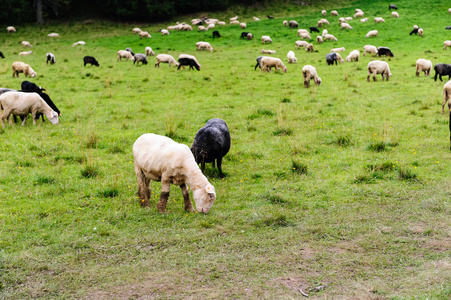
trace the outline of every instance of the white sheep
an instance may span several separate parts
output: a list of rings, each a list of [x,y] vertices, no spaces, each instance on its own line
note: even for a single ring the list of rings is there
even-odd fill
[[[302,69],[303,79],[305,88],[309,88],[310,80],[313,79],[316,85],[319,86],[321,83],[321,78],[317,76],[317,73],[316,68],[310,65],[305,65]]]
[[[304,48],[308,45],[308,42],[304,41],[296,41],[295,44],[295,48],[297,49],[301,47],[305,47]]]
[[[229,19],[231,21],[237,21],[238,17],[239,16],[236,16]]]
[[[142,39],[144,37],[151,38],[151,36],[147,31],[143,31],[139,33],[140,39]]]
[[[302,39],[312,40],[311,39],[311,37],[309,33],[302,32],[299,34],[299,38]]]
[[[375,23],[385,23],[385,20],[381,17],[375,17],[374,19]]]
[[[285,20],[284,19],[283,24],[286,28],[288,24],[288,22],[289,21]]]
[[[21,45],[23,46],[21,47],[27,47],[31,48],[32,47],[30,43],[31,42],[26,41],[22,41]]]
[[[398,12],[393,11],[391,14],[392,17],[399,18],[399,16]]]
[[[5,29],[7,29],[7,33],[9,33],[14,32],[15,34],[16,30],[14,26],[9,26]]]
[[[200,25],[199,27],[198,25],[198,31],[208,31],[208,29],[204,26]]]
[[[330,40],[331,41],[338,41],[336,37],[330,34],[326,34],[324,37],[324,41]]]
[[[260,21],[260,19],[259,18],[254,16],[253,19],[255,21]]]
[[[332,10],[331,13],[332,16],[338,16],[338,12],[336,10]]]
[[[51,33],[46,36],[50,37],[60,37],[58,33]]]
[[[353,17],[345,17],[345,20],[348,21],[353,19]]]
[[[124,50],[120,50],[117,52],[118,56],[117,61],[122,61],[122,58],[125,58],[127,60],[131,59],[129,60],[133,61],[135,60],[134,56],[128,51]]]
[[[361,22],[368,22],[368,18],[364,18],[359,21]]]
[[[323,27],[321,26],[325,24],[329,25],[330,24],[327,19],[320,19],[317,24],[317,27]]]
[[[34,52],[32,51],[27,51],[23,52],[21,52],[20,51],[19,56],[27,56],[32,54]]]
[[[247,24],[245,23],[241,23],[239,24],[241,29],[243,29],[247,28]]]
[[[192,26],[191,26],[187,24],[182,24],[181,29],[184,31],[193,31]]]
[[[353,30],[353,27],[351,26],[347,23],[341,23],[341,30],[345,29],[348,30]]]
[[[327,15],[327,11],[326,10],[322,10],[321,13],[324,17],[325,16]]]
[[[309,31],[305,29],[298,29],[297,32],[297,36],[301,35],[299,34],[307,33],[308,35]]]
[[[273,67],[277,70],[282,69],[282,71],[286,73],[287,72],[287,68],[286,67],[283,63],[281,59],[277,58],[263,56],[260,63],[262,72],[263,71],[267,71],[269,73],[271,68]]]
[[[239,25],[240,22],[238,21],[231,21],[230,24],[233,25]]]
[[[253,38],[253,34],[251,33],[247,33],[246,38],[248,40],[252,40]]]
[[[83,41],[79,41],[75,43],[73,43],[72,47],[74,47],[78,45],[83,45],[87,44]]]
[[[364,54],[362,55],[366,56],[366,53],[368,53],[376,55],[377,53],[378,52],[376,47],[372,45],[366,45],[362,48],[364,49]]]
[[[347,23],[347,20],[345,18],[341,17],[340,16],[339,21],[340,25],[342,23]]]
[[[446,104],[446,102],[448,102],[448,106],[450,114],[451,114],[451,100],[449,100],[451,97],[451,80],[444,85],[443,93],[444,97],[444,100],[442,104],[442,114],[444,114],[444,108]],[[450,130],[451,132],[451,129]]]
[[[161,34],[162,36],[167,35],[171,34],[170,33],[167,29],[161,29]]]
[[[160,63],[168,63],[169,65],[170,68],[171,66],[172,65],[179,66],[179,63],[175,61],[175,60],[171,55],[165,54],[160,54],[156,56],[156,60],[155,67],[160,66]]]
[[[316,39],[317,43],[320,44],[324,41],[323,40],[322,36],[317,36]]]
[[[422,28],[419,28],[418,31],[419,36],[422,37],[423,37],[423,34],[424,32]]]
[[[353,17],[356,18],[362,18],[364,16],[364,12],[362,11],[358,11],[360,12],[356,12]]]
[[[305,48],[306,52],[314,52],[313,44],[308,44]]]
[[[263,54],[274,54],[277,52],[274,50],[268,50],[262,49],[261,52]]]
[[[448,11],[449,14],[451,14],[451,8],[449,8]]]
[[[371,37],[378,37],[378,30],[372,30],[370,31],[366,34],[367,39],[368,38]]]
[[[343,47],[339,48],[335,48],[331,49],[330,53],[331,52],[336,52],[334,53],[343,52],[345,51],[345,48]]]
[[[353,52],[352,50],[348,56],[347,56],[345,60],[349,62],[356,61],[358,61],[359,60],[360,52],[359,50],[353,50]]]
[[[166,211],[167,202],[169,197],[170,187],[170,183],[180,186],[184,200],[184,207],[186,211],[194,211],[190,198],[187,184],[193,192],[193,196],[197,211],[203,213],[208,213],[212,206],[216,198],[215,188],[208,181],[199,168],[189,147],[183,144],[180,144],[167,137],[148,133],[140,136],[135,142],[133,146],[134,163],[138,184],[138,192],[141,206],[146,207],[150,205],[151,189],[150,184],[151,180],[157,181],[161,181],[161,193],[159,202],[157,204],[158,211],[162,213]]]
[[[432,69],[432,64],[430,60],[422,59],[418,59],[416,62],[416,76],[418,77],[420,72],[423,71],[425,75],[425,76],[429,76]]]
[[[146,56],[154,56],[155,54],[155,53],[152,49],[151,47],[145,47],[145,52]]]
[[[196,50],[201,51],[199,50],[204,50],[204,49],[209,51],[212,52],[213,52],[213,50],[212,46],[207,42],[201,41],[196,43]]]
[[[138,34],[143,31],[139,28],[133,28],[132,30],[133,34]]]
[[[325,35],[328,34],[328,30],[327,29],[323,29],[322,34],[323,39]]]
[[[211,23],[212,24],[208,24],[208,27],[207,25],[206,30],[212,29],[215,28],[215,24]]]
[[[262,43],[263,44],[268,43],[272,43],[272,38],[271,40],[270,36],[263,36],[261,37]]]
[[[36,93],[29,93],[13,91],[9,91],[11,92],[3,93],[0,97],[0,106],[3,110],[0,120],[4,129],[5,125],[4,123],[5,119],[9,119],[9,124],[12,125],[12,120],[9,118],[10,114],[21,116],[25,117],[22,123],[23,126],[29,113],[31,113],[33,118],[33,124],[36,125],[37,114],[41,113],[45,115],[50,120],[52,124],[58,124],[58,113],[51,109],[49,105]]]
[[[215,24],[220,25],[225,25],[227,24],[223,21],[219,21]]]
[[[287,53],[288,63],[297,63],[297,58],[295,57],[295,53],[292,51],[290,51]]]
[[[444,41],[444,46],[443,50],[446,50],[448,46],[449,47],[451,48],[451,40],[446,40],[448,41]]]
[[[368,72],[367,81],[370,82],[370,77],[372,73],[373,77],[373,81],[377,81],[376,77],[377,73],[382,75],[382,80],[384,80],[384,78],[388,81],[391,76],[393,76],[390,71],[390,69],[388,63],[384,61],[376,60],[374,61],[370,61],[367,66]]]
[[[28,75],[33,78],[34,76],[35,78],[37,74],[36,73],[31,67],[31,66],[27,64],[22,62],[17,61],[12,64],[13,76],[12,74],[13,79],[15,76],[19,77],[19,73],[24,73],[24,76],[27,77]]]

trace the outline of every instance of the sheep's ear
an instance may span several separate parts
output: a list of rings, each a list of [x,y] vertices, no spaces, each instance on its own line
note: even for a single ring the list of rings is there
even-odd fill
[[[212,185],[208,185],[205,189],[206,192],[210,194],[213,194],[214,193],[214,189]]]

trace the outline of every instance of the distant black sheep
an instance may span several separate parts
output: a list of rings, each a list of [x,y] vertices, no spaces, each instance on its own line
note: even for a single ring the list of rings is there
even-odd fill
[[[320,32],[318,28],[316,27],[310,27],[309,29],[311,34],[313,32],[318,32],[319,33]]]
[[[268,19],[273,19],[275,18],[269,15],[267,15]]]
[[[389,10],[392,9],[398,10],[396,9],[398,9],[396,5],[390,4],[389,6]]]
[[[448,26],[444,29],[451,30],[451,26]]]
[[[180,58],[178,59],[179,65],[177,69],[178,70],[183,66],[189,66],[189,70],[196,68],[199,72],[200,71],[200,67],[196,61],[190,58]]]
[[[414,34],[418,34],[418,32],[419,28],[415,28],[408,34],[410,35]]]
[[[327,54],[326,55],[326,61],[328,65],[333,65],[335,61],[336,66],[337,64],[337,59],[338,61],[337,53],[329,53]]]
[[[135,55],[131,48],[127,47],[125,50],[130,52],[132,55],[133,57]]]
[[[213,169],[215,166],[215,159],[216,161],[220,177],[223,178],[224,176],[222,172],[222,158],[227,154],[230,149],[231,143],[230,133],[226,124],[222,119],[214,118],[207,121],[204,127],[201,128],[196,134],[191,149],[197,164],[201,163],[201,169],[203,173],[205,168],[205,163],[212,163]]]
[[[222,37],[221,36],[219,32],[217,31],[213,31],[212,35],[213,33],[213,38],[217,37],[218,38]]]
[[[435,74],[434,78],[435,82],[437,80],[437,76],[439,76],[440,81],[444,81],[442,79],[442,76],[449,76],[448,80],[449,79],[451,79],[451,64],[447,64],[439,63],[434,66]]]
[[[3,60],[5,58],[2,52],[0,52],[0,56]]]
[[[248,32],[242,32],[240,38],[240,39],[245,38],[246,39],[248,34],[250,33]]]
[[[94,65],[98,67],[99,67],[99,64],[95,58],[91,56],[86,56],[83,58],[84,64],[85,67],[89,62],[89,64]]]
[[[389,48],[385,47],[378,47],[378,51],[377,54],[379,57],[383,55],[391,57],[394,57],[394,55]]]

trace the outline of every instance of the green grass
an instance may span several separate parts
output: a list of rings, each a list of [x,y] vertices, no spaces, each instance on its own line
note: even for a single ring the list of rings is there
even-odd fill
[[[163,37],[157,31],[170,24],[119,24],[96,21],[88,25],[72,22],[42,26],[17,24],[17,34],[0,33],[1,50],[7,58],[0,60],[1,87],[19,89],[23,77],[12,78],[11,64],[18,59],[30,64],[39,76],[30,80],[45,88],[62,113],[58,126],[52,126],[49,121],[4,127],[0,132],[0,299],[54,299],[58,298],[109,299],[147,298],[170,299],[300,299],[299,287],[316,299],[450,299],[451,232],[449,116],[441,114],[443,83],[423,76],[415,77],[415,60],[427,57],[434,63],[449,63],[449,51],[442,50],[450,20],[447,2],[397,1],[400,19],[391,19],[387,1],[322,2],[306,7],[283,1],[280,10],[271,11],[274,21],[264,18],[275,4],[239,8],[209,16],[225,20],[238,14],[256,38],[251,41],[238,39],[242,30],[235,26],[216,27],[223,37],[213,40],[210,32],[175,32]],[[172,185],[166,214],[157,214],[156,205],[161,193],[161,183],[152,182],[151,208],[143,209],[139,204],[132,152],[133,142],[143,133],[154,132],[190,146],[198,129],[214,116],[226,120],[232,139],[231,151],[223,158],[223,180],[209,164],[204,171],[217,191],[217,199],[208,215],[185,212],[180,188]],[[370,22],[349,21],[354,31],[340,31],[337,18],[329,17],[328,31],[338,37],[338,42],[314,43],[315,53],[293,49],[297,31],[282,26],[282,20],[296,19],[302,29],[317,24],[322,9],[337,9],[341,16],[352,16],[356,7],[362,9]],[[346,47],[346,54],[367,44],[390,47],[396,56],[382,59],[389,62],[393,76],[389,81],[366,82],[366,64],[375,58],[361,56],[358,62],[328,66],[324,58],[331,48]],[[149,57],[149,66],[134,66],[130,61],[117,62],[116,51],[130,47],[141,54],[148,45],[158,54],[195,54],[202,66],[201,71],[177,70],[164,64],[154,69],[155,57]],[[275,55],[285,61],[287,51],[294,50],[299,63],[287,65],[288,73],[254,71],[255,60],[263,48],[277,51]],[[304,89],[301,71],[306,63],[315,66],[323,84]],[[210,42],[215,52],[195,52],[195,43],[202,40]],[[32,43],[32,56],[18,56],[22,39]],[[141,40],[130,32],[135,26],[149,31],[153,38]],[[407,35],[415,23],[425,28],[425,38]],[[101,67],[83,66],[82,59],[86,54],[96,57]],[[270,34],[274,44],[262,46],[258,37]],[[56,54],[56,65],[45,64],[47,51]],[[380,38],[365,39],[366,32],[378,29]],[[386,19],[382,25],[370,21],[377,15]],[[52,31],[61,34],[59,40],[46,37]],[[82,47],[71,47],[79,39],[87,43]],[[252,21],[253,14],[261,18],[259,22]],[[176,20],[188,22],[191,16]],[[326,286],[316,293],[317,286]]]

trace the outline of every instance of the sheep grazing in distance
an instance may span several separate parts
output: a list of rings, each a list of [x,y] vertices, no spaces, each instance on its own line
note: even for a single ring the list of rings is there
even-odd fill
[[[58,113],[51,109],[49,105],[36,93],[28,93],[13,91],[8,92],[0,95],[0,106],[3,110],[3,112],[0,119],[1,119],[2,127],[5,128],[4,120],[8,119],[11,126],[13,121],[8,118],[11,114],[24,117],[22,124],[23,126],[25,124],[26,118],[31,111],[33,118],[33,124],[36,125],[37,114],[40,113],[44,114],[54,125],[58,123]]]
[[[339,48],[335,48],[331,49],[330,53],[331,52],[336,52],[334,53],[343,52],[345,51],[345,48],[343,47]]]
[[[308,34],[309,33],[308,30],[304,29],[298,29],[297,31],[297,35],[295,36],[300,36],[302,34]]]
[[[378,47],[377,52],[377,54],[379,57],[383,55],[391,57],[394,57],[394,55],[388,47]]]
[[[285,20],[284,19],[283,24],[286,28],[288,26],[288,22],[289,21]]]
[[[130,47],[127,47],[125,50],[131,53],[132,56],[136,55],[135,54]]]
[[[353,30],[353,27],[351,26],[347,23],[341,23],[341,30],[345,29],[348,30]]]
[[[283,63],[281,59],[277,58],[263,56],[261,60],[261,69],[262,71],[266,71],[269,73],[271,68],[273,67],[277,70],[282,69],[282,71],[286,73],[287,72],[287,68],[286,67]]]
[[[446,50],[448,48],[446,47],[451,47],[451,40],[446,40],[448,41],[444,41],[444,46],[443,50]]]
[[[37,93],[50,107],[53,110],[59,115],[57,116],[61,116],[61,112],[53,102],[49,96],[48,94],[44,93],[45,89],[41,87],[40,87],[33,83],[28,81],[23,81],[21,84],[21,91],[31,93]],[[36,115],[36,119],[40,119],[38,118],[41,117],[43,122],[45,121],[44,117],[42,113],[37,113]],[[24,121],[24,117],[21,116],[22,121]]]
[[[372,54],[377,55],[378,52],[376,47],[372,45],[366,45],[362,48],[364,49],[364,54],[362,55],[366,56],[366,53],[368,53]]]
[[[133,64],[135,64],[135,61],[138,66],[140,61],[141,63],[141,64],[147,65],[148,64],[146,55],[141,53],[136,53],[134,56]]]
[[[247,40],[252,40],[253,38],[253,34],[252,33],[248,33],[246,37]]]
[[[135,142],[133,146],[134,163],[138,184],[138,193],[142,207],[150,207],[151,189],[150,184],[152,180],[157,181],[161,181],[161,193],[157,208],[160,213],[165,213],[169,195],[171,183],[180,186],[184,200],[184,209],[190,212],[194,210],[190,199],[187,184],[191,188],[197,211],[203,213],[208,213],[212,206],[216,198],[215,188],[208,181],[199,168],[190,149],[186,145],[180,144],[167,137],[148,133],[140,136]]]
[[[241,29],[243,29],[247,28],[247,24],[245,23],[241,23],[239,24]]]
[[[269,15],[267,15],[268,19],[273,19],[275,18]]]
[[[79,41],[75,43],[74,42],[72,46],[74,47],[78,45],[83,45],[87,44],[83,41]]]
[[[444,28],[447,30],[451,30],[451,26],[448,26]]]
[[[385,23],[385,20],[381,17],[375,17],[374,19],[375,23]]]
[[[192,145],[190,149],[194,157],[197,164],[201,163],[201,171],[204,172],[205,168],[205,163],[212,163],[213,169],[215,166],[215,162],[216,160],[220,177],[223,178],[224,176],[222,172],[222,158],[227,154],[230,149],[231,143],[231,138],[226,122],[218,118],[214,118],[207,121],[204,127],[200,128],[196,134]]]
[[[396,9],[397,10],[398,9],[396,5],[392,4],[389,5],[389,10],[392,9]]]
[[[348,56],[347,56],[345,60],[349,62],[356,61],[358,61],[360,56],[360,54],[359,50],[353,50],[353,52],[352,50]]]
[[[270,36],[263,36],[261,37],[262,43],[263,44],[268,43],[272,43],[272,38],[271,40]]]
[[[221,36],[219,32],[220,31],[213,31],[212,35],[213,33],[213,38],[220,38]]]
[[[300,34],[299,32],[299,37],[300,39],[304,39],[311,40],[311,37],[309,33],[301,32]]]
[[[418,35],[421,37],[423,37],[423,34],[424,32],[422,28],[419,28],[418,31]]]
[[[451,8],[448,9],[448,14],[451,14]]]
[[[132,30],[133,34],[138,34],[143,31],[139,28],[133,28]]]
[[[51,33],[46,36],[50,37],[60,37],[58,33]]]
[[[199,72],[201,67],[201,66],[197,60],[196,57],[190,55],[184,54],[180,54],[178,58],[179,65],[177,69],[178,70],[182,67],[189,66],[189,70],[196,68]]]
[[[318,28],[313,26],[311,27],[309,27],[309,29],[310,33],[314,32],[318,32],[319,33],[320,32]]]
[[[12,74],[13,79],[15,76],[19,77],[19,73],[24,73],[24,76],[27,77],[28,75],[33,78],[34,76],[35,78],[37,74],[36,73],[31,67],[31,66],[27,64],[22,62],[17,61],[12,64],[13,76]]]
[[[305,48],[306,52],[314,52],[313,44],[308,44]]]
[[[233,25],[239,25],[240,22],[238,21],[230,21],[230,24]]]
[[[208,42],[201,41],[196,43],[196,50],[199,51],[203,50],[207,50],[211,52],[213,52],[213,48],[212,47]]]
[[[330,34],[325,34],[324,37],[324,41],[328,41],[326,40],[333,41],[338,41],[336,37]]]
[[[429,76],[432,69],[432,64],[430,60],[422,59],[418,59],[416,62],[416,76],[419,77],[419,73],[422,71],[423,71],[425,76]]]
[[[1,51],[0,52],[0,58],[4,59],[5,57]]]
[[[55,61],[55,57],[53,53],[48,52],[46,55],[46,62],[48,65],[49,61],[51,65],[55,64],[56,60]]]
[[[338,53],[333,52],[331,53],[326,54],[326,61],[328,65],[333,65],[335,62],[335,65],[337,65],[337,61],[341,62],[339,63],[344,63],[344,61],[340,54]]]
[[[22,41],[21,43],[22,47],[27,47],[31,48],[32,47],[30,43],[31,42],[26,41]]]
[[[358,11],[360,12],[356,12],[353,16],[353,18],[362,18],[364,16],[364,12],[362,11]]]
[[[398,12],[393,11],[391,14],[392,17],[399,18],[399,16]]]
[[[377,81],[376,77],[377,73],[382,75],[382,80],[384,80],[384,78],[388,81],[391,76],[393,76],[390,71],[390,69],[388,63],[384,61],[374,60],[376,61],[370,61],[367,66],[368,72],[367,81],[370,82],[370,77],[372,73],[373,75],[373,81]]]
[[[294,21],[295,20],[291,20],[288,22],[288,26],[291,28],[298,28],[299,25],[298,22]]]
[[[125,58],[125,60],[129,60],[134,61],[135,58],[134,57],[129,51],[124,50],[120,50],[117,52],[118,56],[117,61],[122,61],[122,58]]]
[[[239,16],[236,16],[229,19],[231,21],[237,21],[238,17]]]
[[[198,31],[208,31],[208,29],[204,26],[198,26]]]
[[[212,29],[216,28],[215,27],[215,24],[211,23],[213,24],[209,24],[206,28],[207,30]]]
[[[145,38],[143,37],[151,38],[151,36],[147,31],[143,31],[139,33],[140,39]]]
[[[328,30],[327,29],[323,29],[322,34],[323,39],[325,35],[328,34]]]
[[[34,52],[32,51],[27,51],[23,52],[21,52],[20,51],[19,56],[27,56],[32,54]]]
[[[277,52],[274,50],[268,50],[262,49],[261,52],[263,54],[274,54]]]
[[[341,17],[339,19],[339,23],[342,24],[343,23],[347,23],[347,20],[345,18]]]
[[[259,21],[260,19],[259,18],[254,16],[253,19],[255,21]]]
[[[323,40],[322,36],[317,36],[316,39],[317,43],[320,44],[324,41]]]
[[[147,47],[146,46],[145,51],[146,56],[155,56],[155,52],[153,51],[151,47]]]
[[[91,64],[91,66],[93,65],[99,67],[99,64],[95,58],[91,56],[86,56],[83,58],[84,64],[85,67],[87,63],[88,64]]]
[[[418,34],[419,27],[416,25],[415,26],[414,24],[413,29],[409,34],[410,35],[414,34]]]
[[[321,13],[324,17],[325,16],[327,15],[327,11],[326,10],[322,10]]]
[[[437,80],[437,76],[439,76],[440,81],[444,81],[442,80],[442,76],[449,76],[448,80],[451,79],[451,64],[445,64],[439,63],[434,66],[435,74],[434,78],[435,82]]]
[[[167,29],[161,29],[161,31],[160,31],[162,36],[167,35],[171,34],[170,33]]]
[[[13,33],[11,32],[16,33],[16,31],[15,27],[11,26],[9,26],[5,29],[7,29],[7,33]]]
[[[304,48],[308,45],[308,42],[304,41],[296,41],[295,43],[295,47],[296,49],[301,47],[305,47]]]
[[[295,53],[292,51],[290,51],[287,53],[288,63],[297,63],[297,58],[295,57]]]
[[[361,22],[367,22],[368,20],[368,18],[364,18],[359,21]]]
[[[369,31],[366,35],[367,38],[372,37],[378,37],[378,31],[376,30],[373,30]]]
[[[332,16],[338,16],[339,15],[337,11],[336,10],[332,10],[331,13]]]
[[[165,54],[160,54],[156,56],[156,60],[155,67],[160,66],[160,63],[168,63],[170,68],[172,64],[178,67],[179,65],[171,55]]]
[[[242,32],[240,38],[240,39],[247,38],[247,37],[249,33],[250,32]]]
[[[317,27],[321,28],[323,24],[324,25],[328,25],[330,24],[327,19],[320,19],[317,23]]]
[[[310,80],[313,79],[316,85],[319,86],[321,83],[321,78],[317,76],[317,73],[316,68],[310,65],[305,65],[302,69],[303,79],[305,88],[309,88]]]

